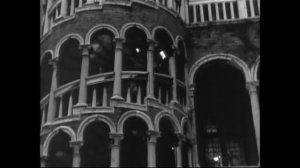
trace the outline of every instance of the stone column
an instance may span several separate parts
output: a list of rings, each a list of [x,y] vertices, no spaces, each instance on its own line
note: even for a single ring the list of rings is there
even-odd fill
[[[74,142],[70,142],[70,147],[74,148],[73,149],[73,162],[72,167],[80,167],[81,160],[80,155],[80,149],[83,145],[83,142],[81,141],[72,141]]]
[[[46,162],[47,156],[41,156],[40,161],[40,167],[46,167]]]
[[[125,40],[121,38],[117,38],[115,39],[116,45],[115,50],[114,67],[114,82],[113,91],[113,95],[111,99],[116,100],[124,100],[122,97],[121,92],[122,94],[122,75],[121,77],[122,69],[122,58],[123,44],[125,41]]]
[[[155,100],[154,93],[154,70],[153,61],[153,57],[154,53],[153,55],[155,45],[155,41],[151,40],[153,39],[148,39],[149,47],[148,46],[147,57],[147,64],[148,78],[147,93],[147,97],[145,98]]]
[[[70,15],[73,15],[75,11],[75,0],[71,0],[71,6]]]
[[[176,163],[177,167],[182,167],[182,141],[184,140],[184,136],[181,134],[177,134],[178,140],[178,145],[176,149],[176,157],[177,155],[176,159]]]
[[[188,0],[184,0],[183,6],[184,4],[184,9],[185,13],[184,11],[185,15],[185,20],[188,25],[189,23],[189,18],[188,5]]]
[[[173,55],[169,57],[169,67],[170,75],[173,79],[172,86],[172,98],[171,102],[173,103],[177,102],[178,104],[177,97],[177,85],[176,70],[176,62],[175,58],[177,51],[177,49],[174,45],[173,47]]]
[[[79,91],[78,104],[77,102],[76,107],[86,107],[87,105],[87,91],[86,78],[88,77],[89,65],[89,50],[90,46],[88,45],[83,45],[81,46],[82,52],[82,61],[81,68],[80,85]],[[76,110],[75,109],[74,113],[78,114],[78,111]]]
[[[258,82],[254,82],[254,81],[252,82],[247,82],[246,86],[249,92],[251,104],[252,110],[253,119],[255,131],[257,146],[259,161],[260,163],[260,110],[258,97],[257,92],[257,88]]]
[[[46,124],[53,122],[55,118],[56,108],[57,103],[56,102],[54,94],[54,92],[57,88],[57,73],[58,65],[57,67],[58,56],[51,61],[51,63],[53,67],[52,77],[50,93],[49,94],[49,102],[48,109],[47,120]]]
[[[120,142],[123,138],[123,134],[110,134],[110,138],[111,138],[113,142],[112,141],[111,152],[111,167],[119,167],[120,165]]]
[[[159,136],[159,133],[155,131],[148,131],[148,140],[147,144],[148,160],[148,167],[156,167],[156,142],[158,141],[156,141]]]
[[[195,90],[194,86],[188,86],[190,87],[189,91],[189,95],[190,103],[189,112],[192,117],[192,137],[191,141],[192,147],[193,167],[199,167],[198,156],[198,152],[196,132],[196,122],[194,106],[194,96]]]
[[[246,0],[237,0],[237,4],[238,8],[239,18],[247,18],[247,13]]]
[[[67,9],[68,7],[67,0],[62,0],[61,3],[61,14],[64,18],[67,14]]]

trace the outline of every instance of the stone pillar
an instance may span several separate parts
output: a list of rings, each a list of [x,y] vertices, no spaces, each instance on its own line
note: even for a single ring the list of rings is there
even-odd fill
[[[176,163],[177,167],[182,167],[182,141],[184,140],[184,136],[181,134],[177,134],[178,140],[178,145],[176,149]]]
[[[83,145],[83,142],[81,141],[72,141],[74,142],[70,142],[70,147],[74,148],[73,149],[73,162],[72,167],[80,167],[81,160],[80,155],[80,149]]]
[[[46,124],[49,123],[53,122],[55,118],[56,108],[57,103],[56,102],[54,94],[54,92],[57,88],[57,71],[58,67],[57,65],[58,57],[52,60],[51,63],[53,67],[52,76],[51,87],[49,95],[49,102],[48,109],[47,120]]]
[[[122,93],[122,58],[123,44],[125,41],[124,39],[120,38],[116,38],[115,41],[116,42],[114,64],[114,82],[113,91],[113,95],[111,99],[116,100],[124,100],[122,97],[121,93]]]
[[[174,45],[173,47],[173,55],[169,57],[169,67],[170,75],[173,79],[172,86],[172,98],[171,102],[173,103],[177,102],[178,104],[177,97],[177,85],[176,70],[176,62],[175,58],[177,51],[177,49]]]
[[[147,93],[147,97],[145,98],[155,100],[154,93],[154,74],[153,57],[154,53],[153,55],[155,43],[156,42],[150,39],[148,39],[149,47],[148,46],[147,57],[147,64],[148,78]]]
[[[123,134],[110,134],[110,138],[111,138],[113,142],[112,141],[111,152],[111,167],[119,167],[120,165],[120,142],[123,138]]]
[[[71,0],[71,5],[70,9],[71,7],[70,14],[71,15],[73,15],[75,11],[75,0]]]
[[[237,4],[238,8],[239,18],[247,18],[247,13],[246,0],[237,0]]]
[[[77,102],[76,107],[86,107],[87,105],[87,91],[86,78],[88,77],[89,65],[89,50],[90,46],[88,45],[83,45],[81,46],[82,52],[82,61],[81,68],[80,85],[79,91],[78,104]],[[78,114],[77,110],[76,110],[73,112]]]
[[[246,86],[249,92],[251,104],[252,110],[253,119],[255,131],[257,146],[259,161],[260,163],[260,110],[258,96],[257,92],[257,88],[258,82],[256,82],[252,81],[254,82],[247,82]]]
[[[194,94],[195,90],[194,86],[188,86],[190,87],[189,92],[190,105],[189,112],[192,117],[192,137],[191,141],[192,145],[192,153],[193,167],[200,167],[198,159],[198,151],[197,142],[196,122],[194,106]]]
[[[68,7],[67,0],[62,0],[61,3],[61,13],[62,17],[65,17],[67,14],[67,9]]]
[[[159,136],[159,133],[155,131],[148,131],[148,140],[147,144],[148,160],[148,167],[156,167],[156,142],[158,141],[156,141]]]
[[[185,20],[188,25],[189,23],[189,18],[188,5],[188,0],[184,0],[184,4],[183,2],[184,6],[185,13],[184,11],[185,15]]]
[[[40,161],[40,167],[46,167],[46,162],[47,156],[41,156]]]

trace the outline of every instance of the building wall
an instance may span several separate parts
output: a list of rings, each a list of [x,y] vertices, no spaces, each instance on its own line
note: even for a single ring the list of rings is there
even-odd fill
[[[188,46],[188,67],[190,68],[196,60],[200,59],[200,58],[209,54],[222,53],[226,53],[234,55],[238,57],[244,61],[250,67],[255,63],[256,59],[260,54],[260,26],[259,22],[242,22],[234,24],[218,25],[202,27],[192,28],[188,28],[187,32],[188,34],[187,42]]]

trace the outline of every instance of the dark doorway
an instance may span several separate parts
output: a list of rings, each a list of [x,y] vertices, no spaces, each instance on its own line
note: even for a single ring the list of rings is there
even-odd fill
[[[225,60],[217,60],[204,64],[197,72],[195,78],[195,101],[196,125],[198,144],[198,150],[200,165],[205,166],[239,166],[256,165],[258,160],[252,115],[249,95],[247,91],[244,77],[241,71]]]
[[[84,145],[81,149],[80,154],[81,152],[81,166],[84,167],[110,167],[111,150],[110,143],[109,134],[110,130],[106,123],[100,122],[101,121],[97,121],[90,124],[89,124],[84,132]]]
[[[176,167],[175,155],[176,150],[174,149],[176,148],[178,144],[178,140],[176,135],[174,134],[174,130],[173,126],[171,122],[168,118],[164,117],[160,120],[159,128],[160,132],[160,136],[157,140],[156,152],[157,160],[157,166],[160,167]]]
[[[73,150],[70,146],[69,143],[70,139],[69,135],[61,131],[60,131],[51,141],[49,145],[49,157],[48,157],[46,166],[49,167],[72,167],[73,155]]]
[[[121,142],[121,152],[120,163],[121,167],[147,167],[147,136],[146,131],[147,133],[148,128],[145,122],[141,119],[137,117],[131,117],[125,121],[124,126],[123,133],[124,131],[124,138]]]

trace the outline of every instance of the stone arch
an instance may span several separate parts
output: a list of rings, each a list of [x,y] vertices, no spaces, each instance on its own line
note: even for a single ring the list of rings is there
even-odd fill
[[[258,68],[260,65],[260,56],[257,57],[259,58],[257,58],[255,63],[254,64],[251,69],[251,74],[253,82],[254,81],[258,81],[258,77],[257,76],[258,72]]]
[[[180,47],[178,45],[181,40],[182,42],[184,47],[184,51],[185,53],[184,52],[185,56],[186,60],[187,58],[187,51],[185,42],[181,36],[177,35],[175,40],[176,46],[175,44],[176,48]]]
[[[152,39],[155,39],[155,34],[157,30],[161,29],[167,32],[167,33],[170,37],[172,40],[173,45],[176,46],[177,46],[175,42],[174,38],[172,34],[168,29],[163,26],[157,26],[153,28],[152,33]]]
[[[106,29],[112,32],[113,33],[115,38],[119,38],[120,36],[118,31],[114,26],[106,24],[99,24],[95,26],[88,31],[85,37],[85,44],[88,45],[90,44],[90,41],[93,34],[99,30],[104,29]]]
[[[245,78],[246,82],[251,81],[251,73],[247,65],[244,61],[237,57],[233,55],[229,54],[221,53],[217,53],[219,54],[210,54],[199,59],[194,63],[190,69],[189,74],[189,86],[192,86],[194,82],[194,80],[195,74],[200,67],[207,62],[219,59],[226,60],[230,61],[233,65],[235,65],[240,68]]]
[[[109,126],[111,134],[112,133],[116,133],[116,127],[114,123],[109,117],[101,115],[94,115],[90,116],[83,120],[79,126],[77,133],[77,140],[79,141],[83,141],[83,134],[86,127],[91,123],[95,121],[101,121],[105,123]]]
[[[50,133],[49,133],[44,142],[43,147],[43,156],[48,156],[48,151],[50,142],[54,136],[58,133],[59,133],[60,130],[66,133],[70,136],[71,140],[72,141],[76,141],[76,135],[72,128],[71,128],[67,126],[60,126],[56,128]]]
[[[140,118],[145,121],[148,127],[148,130],[150,130],[154,131],[154,127],[152,123],[151,119],[148,115],[144,113],[139,111],[131,110],[132,111],[128,111],[123,114],[120,118],[118,122],[117,128],[117,132],[121,134],[123,134],[123,126],[126,120],[131,117],[135,116]]]
[[[148,39],[151,39],[151,35],[149,31],[146,27],[139,23],[131,22],[129,23],[128,23],[124,25],[123,26],[120,31],[120,38],[126,39],[125,38],[125,34],[128,29],[132,27],[136,27],[142,30],[143,30],[146,35]]]
[[[40,64],[42,64],[43,59],[44,59],[46,54],[49,53],[51,54],[51,59],[55,58],[54,57],[54,53],[53,50],[49,49],[47,49],[47,50],[43,52],[40,58]]]
[[[160,112],[155,116],[154,122],[155,128],[156,131],[160,131],[159,129],[159,125],[161,118],[166,117],[170,120],[174,128],[175,133],[182,133],[182,129],[180,124],[178,120],[177,119],[174,114],[164,111]]]
[[[79,44],[82,45],[84,44],[84,40],[81,35],[80,35],[76,33],[71,33],[73,34],[69,34],[65,36],[60,40],[56,46],[55,50],[55,54],[54,57],[57,58],[59,57],[59,53],[61,45],[66,41],[69,39],[73,38],[74,39],[78,40]]]

